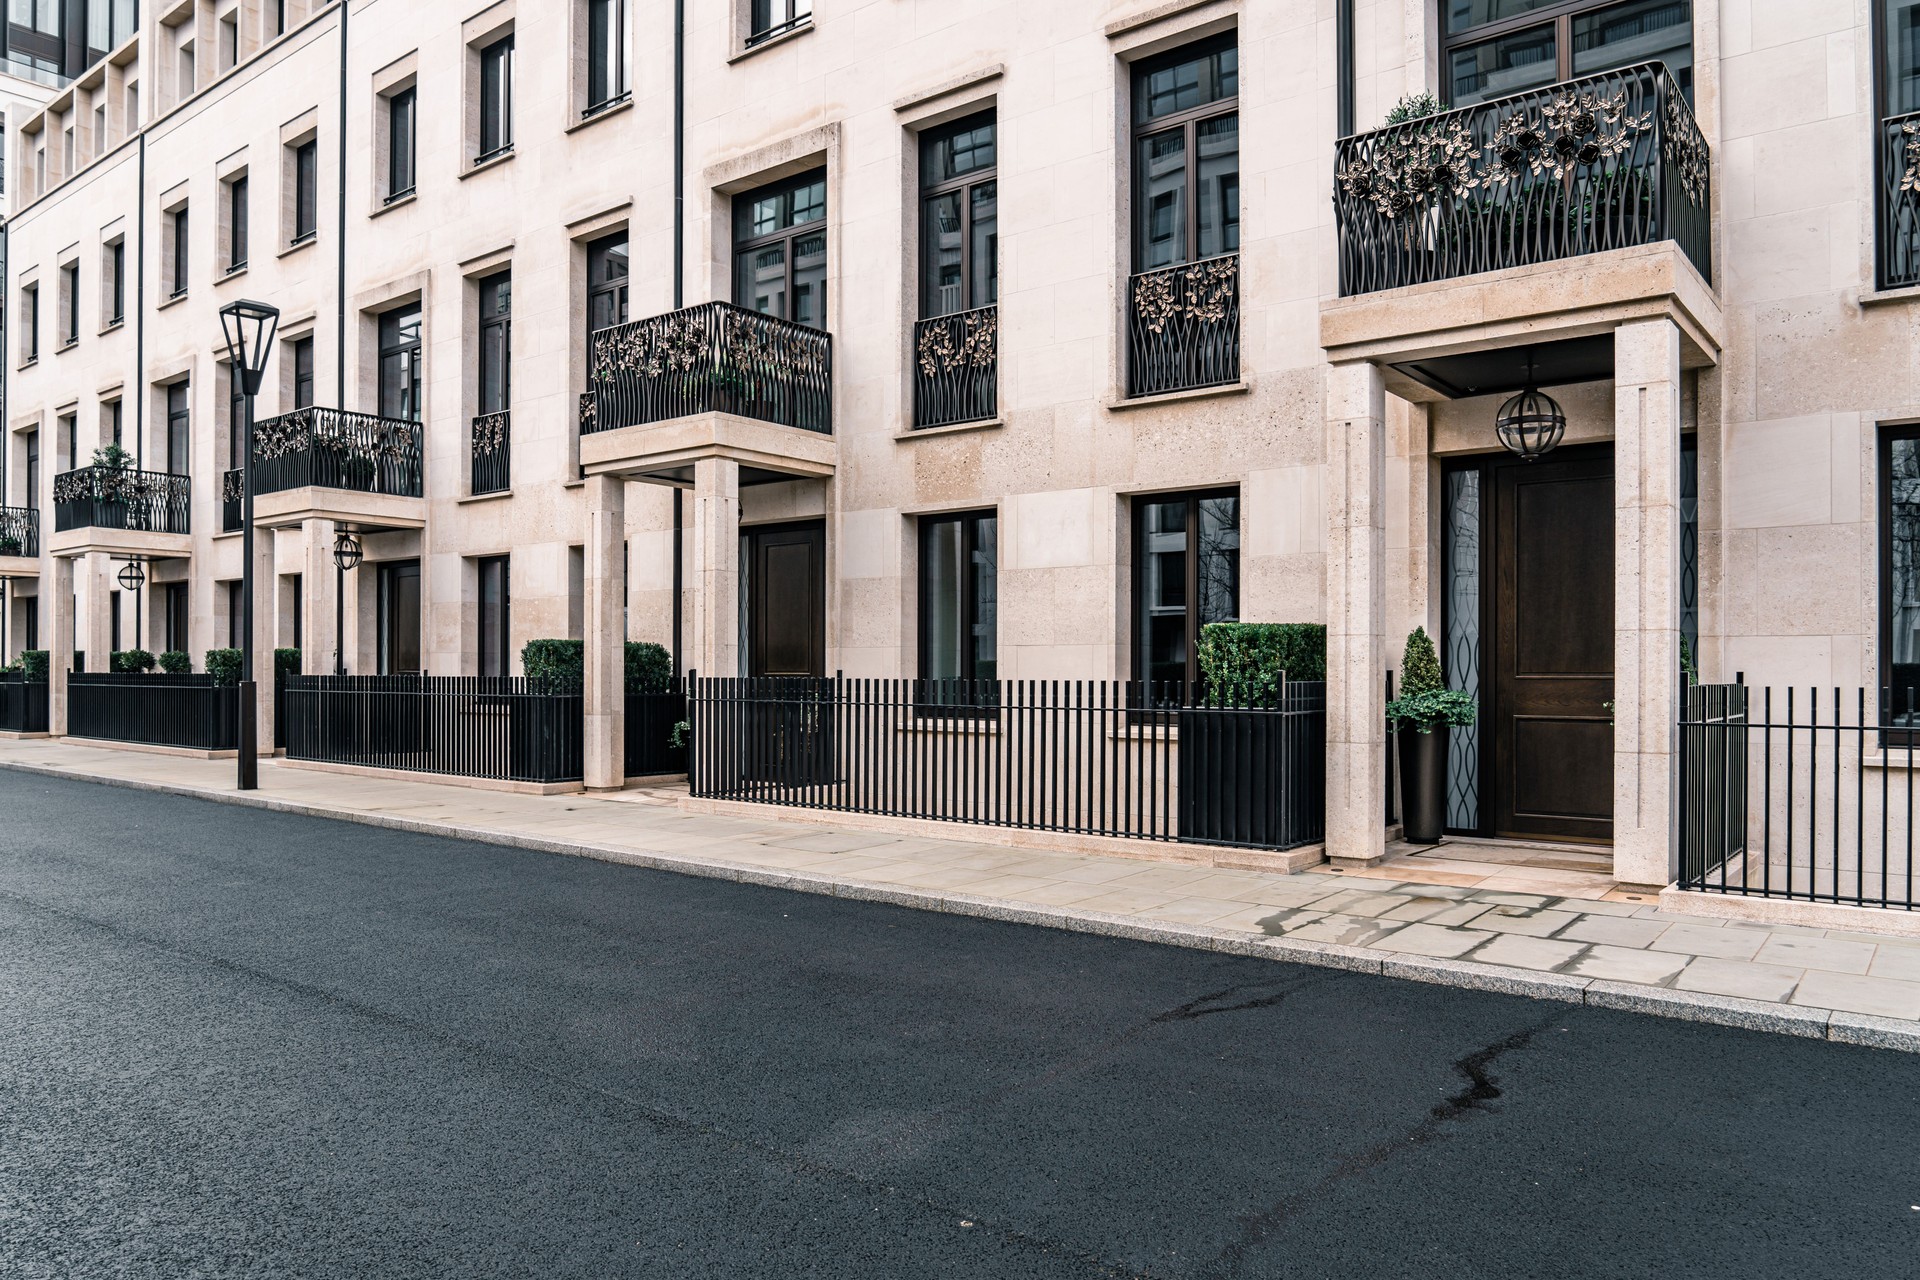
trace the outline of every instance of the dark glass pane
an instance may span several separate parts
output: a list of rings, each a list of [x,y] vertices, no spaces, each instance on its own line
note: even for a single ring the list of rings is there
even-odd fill
[[[974,187],[971,193],[971,254],[972,294],[970,305],[976,307],[997,304],[997,183],[990,181]]]
[[[995,124],[990,119],[929,135],[923,147],[922,185],[936,185],[965,175],[990,169],[996,165]]]
[[[380,668],[382,674],[412,673],[421,670],[421,607],[419,565],[416,560],[380,566]]]
[[[1878,0],[1883,6],[1886,110],[1889,115],[1903,115],[1920,109],[1920,0]]]
[[[735,300],[737,305],[768,315],[786,318],[786,246],[783,242],[742,254],[737,258]]]
[[[479,412],[492,413],[507,409],[510,401],[510,314],[511,284],[510,277],[504,273],[483,280],[479,287],[481,324],[479,358]]]
[[[1453,50],[1449,56],[1449,104],[1458,107],[1552,83],[1558,78],[1554,27],[1548,24]]]
[[[1187,499],[1181,498],[1169,502],[1146,502],[1141,520],[1140,570],[1141,596],[1137,610],[1141,676],[1151,682],[1185,680],[1187,659]]]
[[[293,408],[304,408],[313,405],[314,383],[314,341],[310,338],[295,340],[292,346],[294,363]]]
[[[298,148],[296,154],[296,217],[295,234],[297,239],[317,231],[317,142],[308,142]]]
[[[418,305],[382,315],[380,323],[381,343],[379,375],[380,411],[383,416],[408,421],[420,421],[421,357],[421,313]]]
[[[507,557],[488,557],[478,563],[479,595],[478,674],[484,677],[506,677],[509,673],[508,653],[509,563]]]
[[[1238,251],[1240,217],[1237,114],[1200,121],[1196,128],[1198,163],[1196,206],[1199,257],[1204,258]]]
[[[1149,270],[1186,261],[1186,193],[1187,175],[1184,131],[1177,129],[1143,138],[1137,143],[1136,180],[1136,252],[1138,270]]]
[[[626,7],[629,0],[590,0],[588,20],[588,106],[597,106],[626,94]]]
[[[1445,599],[1445,621],[1441,656],[1449,687],[1478,697],[1481,643],[1480,473],[1476,468],[1449,472],[1445,478],[1443,524],[1443,591]],[[1448,827],[1471,831],[1479,828],[1478,789],[1479,731],[1477,722],[1453,729],[1448,748]]]
[[[1187,56],[1177,61],[1156,63],[1135,76],[1135,120],[1146,121],[1235,96],[1237,92],[1237,47],[1229,46]]]
[[[924,641],[925,664],[921,675],[929,679],[963,678],[964,646],[963,642],[965,575],[963,530],[961,520],[949,519],[930,522],[923,545]]]
[[[416,90],[408,89],[396,94],[391,99],[389,113],[389,139],[390,155],[389,178],[389,195],[398,195],[411,190],[415,184],[414,148],[415,144],[414,114]]]
[[[988,515],[975,518],[972,557],[973,579],[973,622],[971,630],[973,656],[970,677],[977,680],[997,680],[997,517]]]
[[[1690,0],[1633,0],[1593,12],[1574,15],[1572,22],[1572,71],[1577,76],[1651,62],[1664,62],[1681,88],[1690,94],[1692,78]]]
[[[1446,31],[1456,34],[1480,25],[1517,17],[1534,10],[1559,2],[1559,0],[1446,0],[1444,7]]]
[[[230,242],[231,254],[230,265],[237,267],[248,262],[248,180],[242,176],[230,184],[231,207],[230,214]]]
[[[923,207],[922,250],[923,280],[923,308],[926,316],[941,316],[965,309],[963,270],[964,246],[962,216],[964,192],[955,191],[928,199]]]
[[[514,48],[513,38],[508,37],[483,50],[481,54],[481,134],[480,147],[482,154],[491,153],[512,145],[511,84]]]
[[[824,328],[826,323],[826,237],[822,233],[795,238],[793,242],[791,312],[787,318],[797,323],[816,328]]]

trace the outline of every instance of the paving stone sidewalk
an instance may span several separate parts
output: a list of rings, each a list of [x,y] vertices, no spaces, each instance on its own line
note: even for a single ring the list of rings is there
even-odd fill
[[[609,795],[532,796],[429,782],[317,772],[263,760],[254,802],[318,814],[852,897],[1381,972],[1399,976],[1920,1051],[1920,938],[1681,916],[1587,877],[1521,868],[1480,877],[1433,870],[1414,858],[1356,875],[1323,868],[1290,875],[903,835],[767,817],[688,812],[667,788]],[[0,741],[0,765],[233,800],[233,763],[139,753],[55,740]]]

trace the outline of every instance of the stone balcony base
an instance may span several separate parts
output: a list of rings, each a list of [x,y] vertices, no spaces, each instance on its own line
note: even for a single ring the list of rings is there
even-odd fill
[[[313,486],[306,486],[254,496],[254,517],[257,528],[277,528],[297,526],[314,519],[331,521],[367,531],[423,529],[428,519],[425,499]]]
[[[183,558],[192,555],[192,537],[187,534],[155,533],[91,526],[52,534],[45,539],[48,554],[61,557],[77,557],[95,553],[149,560]]]
[[[655,423],[618,428],[580,437],[580,463],[587,475],[616,475],[639,480],[685,485],[692,482],[693,464],[701,459],[719,457],[739,462],[744,478],[754,472],[776,473],[782,477],[824,477],[833,475],[837,465],[837,442],[832,435],[786,427],[723,412],[707,412]]]
[[[0,578],[38,578],[40,571],[40,563],[37,557],[19,556],[0,556]]]

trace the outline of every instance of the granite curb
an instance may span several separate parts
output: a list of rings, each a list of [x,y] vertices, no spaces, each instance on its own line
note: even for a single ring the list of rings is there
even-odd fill
[[[575,841],[558,841],[447,822],[397,817],[173,783],[99,775],[64,767],[0,760],[0,768],[293,814],[565,856],[574,856],[667,872],[921,910],[1314,966],[1455,987],[1896,1051],[1920,1054],[1920,1022],[1527,970],[1471,961],[1412,956],[1362,947],[1271,937],[1230,930],[1020,903],[1012,900],[925,890],[705,858],[632,850]]]

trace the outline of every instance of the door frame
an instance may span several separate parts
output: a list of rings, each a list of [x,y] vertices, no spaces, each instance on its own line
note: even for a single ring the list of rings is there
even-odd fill
[[[741,604],[747,643],[744,666],[749,677],[756,676],[764,643],[759,611],[754,608],[760,580],[759,549],[763,536],[806,532],[814,536],[817,552],[814,558],[812,599],[816,602],[812,641],[818,657],[818,676],[824,676],[827,660],[826,637],[826,521],[823,516],[806,519],[740,526],[740,535],[745,543],[743,559],[746,572]]]

